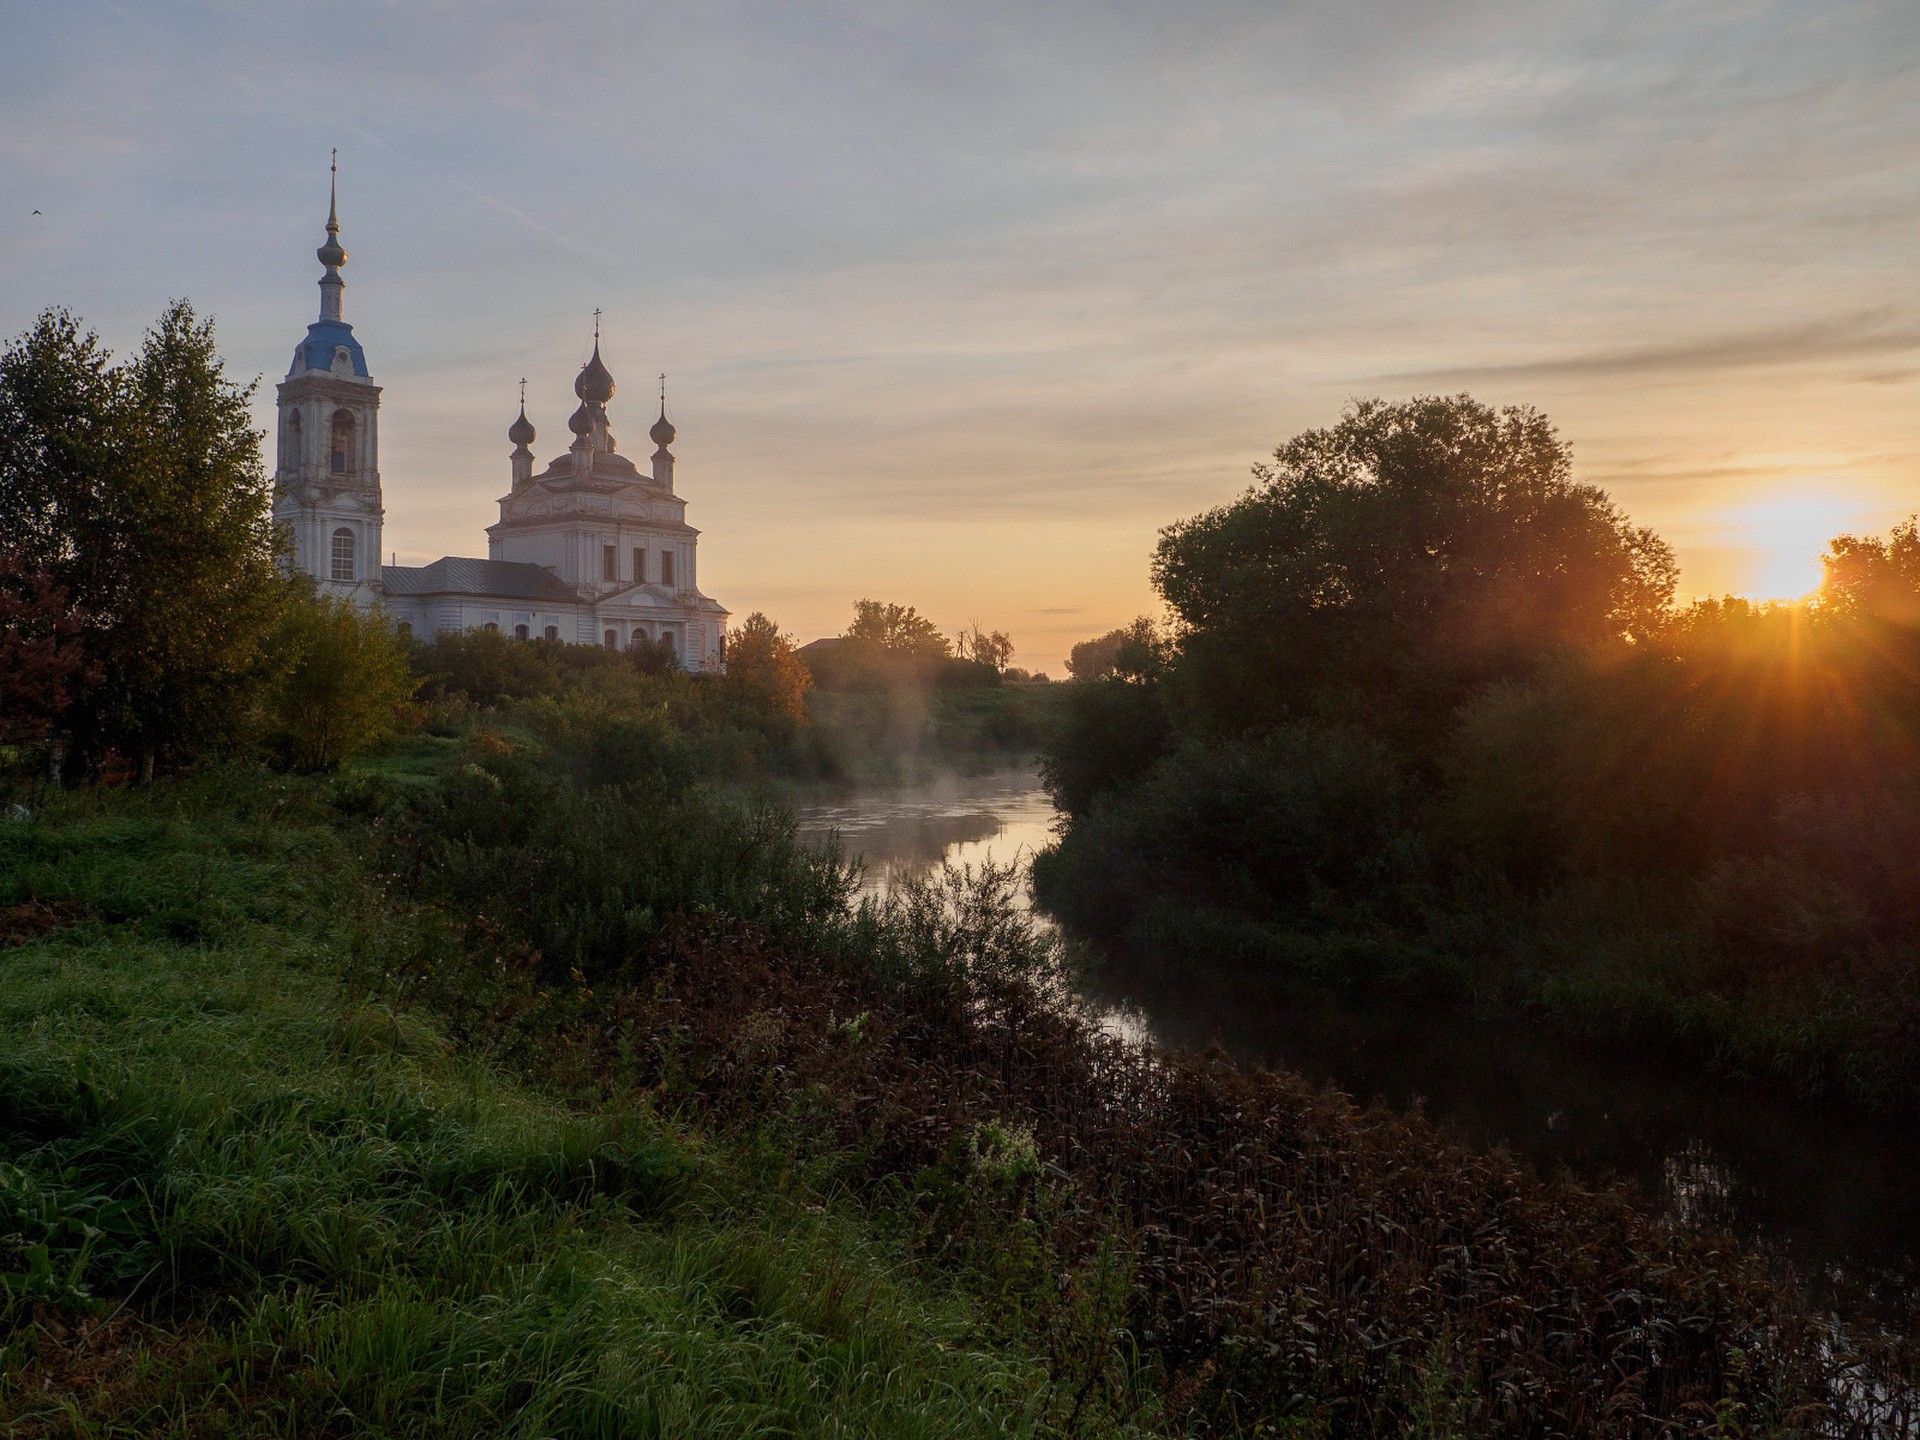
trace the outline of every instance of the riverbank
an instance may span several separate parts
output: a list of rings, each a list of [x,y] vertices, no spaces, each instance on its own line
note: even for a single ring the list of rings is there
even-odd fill
[[[51,1104],[17,1147],[55,1178],[151,1109],[164,1136],[205,1134],[209,1161],[170,1180],[179,1149],[135,1150],[137,1165],[75,1173],[112,1203],[145,1192],[189,1197],[217,1246],[153,1230],[182,1262],[95,1288],[144,1330],[129,1365],[176,1407],[234,1373],[275,1407],[391,1404],[358,1432],[480,1433],[478,1418],[582,1429],[637,1382],[696,1407],[681,1434],[770,1415],[793,1433],[1013,1433],[1640,1434],[1707,1416],[1775,1433],[1808,1429],[1866,1372],[1907,1396],[1908,1359],[1859,1329],[1844,1336],[1711,1233],[1661,1226],[1626,1202],[1449,1145],[1429,1125],[1356,1109],[1287,1078],[1121,1045],[1057,1000],[1049,942],[1007,904],[1010,876],[909,886],[857,907],[844,865],[801,847],[790,826],[657,781],[587,784],[566,754],[481,734],[411,773],[326,785],[219,777],[133,794],[88,796],[9,834],[8,876],[32,875],[40,899],[79,906],[81,923],[7,954],[38,979],[9,1017],[19,1036],[47,1032],[63,1091],[121,1096],[98,1113]],[[72,1296],[9,1356],[12,1395],[85,1400],[87,1296]],[[482,1164],[494,1096],[523,1147]],[[121,991],[87,954],[119,946],[144,989]],[[663,1254],[704,1258],[643,1282],[622,1266]],[[199,1335],[260,1341],[186,1368]],[[65,1250],[38,1273],[64,1274],[85,1242],[73,1233]],[[170,1074],[189,1098],[168,1110],[151,1098]],[[622,1305],[659,1286],[638,1320]],[[148,1425],[170,1423],[146,1389]]]
[[[1920,1186],[1920,1137],[1896,1119],[1840,1102],[1799,1100],[1780,1084],[1702,1077],[1698,1066],[1657,1043],[1579,1037],[1533,1015],[1428,997],[1414,1005],[1392,990],[1307,986],[1256,967],[1199,962],[1075,937],[1075,985],[1112,1032],[1199,1054],[1218,1044],[1239,1063],[1297,1074],[1314,1086],[1332,1085],[1361,1104],[1420,1114],[1470,1149],[1504,1149],[1545,1176],[1565,1168],[1583,1183],[1624,1183],[1656,1216],[1723,1227],[1826,1295],[1840,1291],[1903,1318],[1920,1277],[1920,1215],[1910,1198]],[[1035,774],[1011,772],[910,786],[795,797],[801,837],[817,843],[836,835],[848,855],[865,859],[863,882],[872,892],[952,865],[1019,864],[1051,844],[1058,815]]]
[[[50,919],[0,933],[0,1414],[9,1436],[341,1434],[529,1437],[556,1434],[979,1436],[1043,1432],[1045,1373],[1040,1357],[985,1338],[975,1306],[951,1284],[913,1268],[859,1216],[635,1094],[562,1093],[451,1035],[440,1012],[388,1003],[364,979],[420,921],[365,868],[371,830],[333,805],[333,786],[252,774],[217,774],[151,789],[60,796],[34,818],[0,823],[0,914]],[[432,755],[374,768],[429,785]]]

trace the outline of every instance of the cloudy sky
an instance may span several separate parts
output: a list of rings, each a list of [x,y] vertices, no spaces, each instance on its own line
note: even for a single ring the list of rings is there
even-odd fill
[[[387,545],[404,563],[485,551],[522,374],[542,460],[560,451],[595,307],[604,309],[616,435],[642,452],[656,372],[667,370],[688,518],[703,529],[702,586],[737,613],[764,608],[805,639],[839,630],[860,595],[913,603],[951,629],[971,619],[1013,632],[1022,662],[1056,670],[1067,645],[1153,607],[1145,564],[1159,526],[1236,495],[1254,462],[1295,431],[1335,420],[1349,397],[1459,391],[1545,409],[1575,447],[1577,469],[1677,545],[1686,593],[1804,591],[1830,533],[1884,527],[1920,506],[1920,11],[1914,0],[1462,0],[755,3],[134,3],[0,1],[0,331],[14,336],[47,304],[68,305],[122,349],[178,294],[214,315],[231,368],[277,381],[316,306],[328,149],[339,146],[348,312],[380,383]]]

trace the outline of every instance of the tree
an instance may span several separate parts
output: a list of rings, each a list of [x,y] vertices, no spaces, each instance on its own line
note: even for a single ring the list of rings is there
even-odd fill
[[[792,638],[780,631],[776,623],[760,611],[750,614],[727,639],[725,683],[729,691],[756,708],[797,720],[805,716],[805,694],[812,684],[812,676],[797,655]]]
[[[275,740],[291,766],[304,770],[329,770],[390,738],[396,731],[401,713],[420,683],[411,672],[407,648],[383,614],[363,612],[349,601],[313,594],[311,585],[283,609],[273,644],[282,668],[269,697]]]
[[[949,658],[953,652],[950,643],[931,620],[919,615],[914,607],[861,599],[855,603],[855,617],[844,636],[845,640],[867,645],[891,655],[933,660]]]
[[[976,620],[959,633],[955,649],[960,658],[989,666],[1004,675],[1014,652],[1014,646],[1009,634],[1001,631],[983,631]]]
[[[61,718],[78,760],[95,760],[110,746],[140,757],[145,776],[161,755],[176,758],[238,739],[271,675],[268,642],[290,591],[276,567],[269,489],[248,407],[253,388],[227,379],[211,330],[184,301],[173,303],[130,359],[120,364],[65,311],[49,311],[0,358],[0,545],[18,549],[28,565],[45,569],[82,616],[84,646],[99,669],[99,681]]]
[[[1920,517],[1912,517],[1896,526],[1886,539],[1845,535],[1834,538],[1822,558],[1824,573],[1819,600],[1822,609],[1839,615],[1867,617],[1909,627],[1920,626]]]
[[[1152,566],[1153,579],[1181,626],[1175,676],[1183,704],[1205,729],[1235,734],[1310,712],[1421,735],[1481,683],[1526,672],[1553,653],[1646,638],[1660,628],[1678,573],[1671,550],[1649,530],[1632,526],[1599,488],[1572,480],[1570,451],[1543,415],[1526,408],[1493,409],[1463,396],[1356,402],[1334,428],[1299,434],[1254,471],[1259,483],[1238,501],[1164,530]]]
[[[57,720],[95,675],[86,665],[79,641],[81,618],[68,604],[66,594],[44,570],[29,569],[14,551],[0,551],[0,747],[35,745],[48,739]]]
[[[1150,617],[1140,616],[1128,625],[1075,645],[1069,653],[1067,668],[1072,679],[1089,681],[1110,678],[1143,681],[1157,674],[1171,656],[1171,644]]]

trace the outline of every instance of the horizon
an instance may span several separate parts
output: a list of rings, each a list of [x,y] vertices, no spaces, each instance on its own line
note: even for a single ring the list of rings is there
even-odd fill
[[[1880,533],[1915,510],[1920,335],[1905,250],[1920,218],[1909,69],[1920,54],[1920,15],[1887,3],[1836,16],[1792,3],[1540,14],[1516,4],[1294,8],[1207,5],[1179,22],[1147,12],[669,6],[646,15],[496,8],[465,18],[372,6],[338,12],[351,54],[317,61],[299,18],[179,6],[163,19],[100,2],[16,19],[0,158],[0,321],[11,339],[48,305],[66,305],[122,354],[177,294],[214,319],[231,373],[263,380],[255,414],[271,434],[272,388],[317,305],[328,149],[339,145],[347,311],[382,391],[386,548],[406,564],[485,551],[523,374],[542,461],[553,453],[600,307],[617,434],[641,435],[662,369],[706,590],[740,617],[763,609],[802,642],[842,631],[862,596],[916,606],[950,634],[970,621],[1013,634],[1016,666],[1058,674],[1070,645],[1158,609],[1145,569],[1159,527],[1232,499],[1278,443],[1336,420],[1349,396],[1468,392],[1491,405],[1534,404],[1574,447],[1575,471],[1676,547],[1682,594],[1793,598],[1818,584],[1820,552],[1836,533]]]

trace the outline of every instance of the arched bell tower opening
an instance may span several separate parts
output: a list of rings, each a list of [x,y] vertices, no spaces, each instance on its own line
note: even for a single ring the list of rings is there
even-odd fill
[[[314,577],[322,590],[369,606],[379,597],[383,505],[378,464],[377,428],[380,388],[373,383],[362,348],[344,318],[342,270],[348,254],[340,242],[336,164],[324,241],[315,254],[322,265],[320,315],[297,346],[285,379],[278,385],[279,463],[275,479],[274,517],[287,539],[286,563]]]
[[[335,410],[331,419],[330,472],[337,475],[351,474],[356,468],[353,462],[355,434],[355,424],[353,414],[349,409],[343,407]]]

